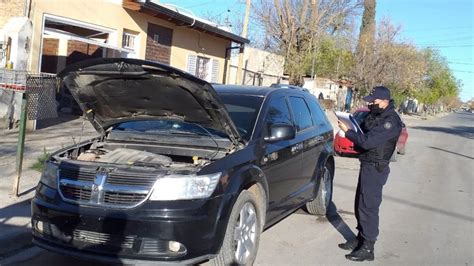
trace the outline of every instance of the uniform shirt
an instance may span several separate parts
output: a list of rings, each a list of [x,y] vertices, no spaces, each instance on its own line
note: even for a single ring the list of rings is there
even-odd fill
[[[359,160],[363,161],[378,162],[384,161],[388,162],[394,151],[395,150],[397,141],[402,129],[402,123],[400,118],[396,112],[392,100],[389,105],[382,113],[374,115],[372,112],[366,117],[362,125],[363,133],[350,130],[346,131],[346,137],[354,143],[359,148],[360,152]]]

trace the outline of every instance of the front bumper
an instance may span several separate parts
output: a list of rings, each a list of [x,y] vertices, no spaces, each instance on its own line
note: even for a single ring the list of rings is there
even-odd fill
[[[136,263],[143,261],[177,262],[181,264],[190,264],[211,258],[219,251],[225,232],[228,216],[226,210],[230,209],[233,195],[226,195],[204,200],[165,202],[147,202],[133,209],[118,209],[94,207],[88,207],[67,203],[61,200],[56,190],[39,183],[36,196],[32,202],[32,216],[33,242],[39,246],[49,250],[77,257],[86,258],[107,262]]]

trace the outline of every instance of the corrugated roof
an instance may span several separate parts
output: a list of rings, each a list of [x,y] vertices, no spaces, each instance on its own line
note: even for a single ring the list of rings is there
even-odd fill
[[[247,43],[251,42],[247,39],[218,27],[217,25],[203,19],[194,16],[188,12],[179,12],[179,9],[157,3],[151,0],[123,0],[123,7],[129,9],[145,13],[157,17],[161,18],[180,26],[186,26],[193,29],[219,37],[230,40],[237,43]]]

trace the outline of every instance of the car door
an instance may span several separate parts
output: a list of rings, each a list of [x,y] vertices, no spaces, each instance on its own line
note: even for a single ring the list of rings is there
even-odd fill
[[[301,178],[301,174],[302,144],[296,139],[290,140],[284,140],[265,144],[263,155],[260,160],[261,167],[265,174],[269,187],[269,205],[267,221],[272,219],[277,216],[284,213],[293,207],[288,205],[288,200],[295,191],[297,180]],[[286,95],[274,95],[269,99],[266,110],[265,117],[263,121],[263,135],[268,134],[269,128],[272,124],[286,124],[293,125],[292,116],[287,102]]]
[[[313,122],[313,127],[310,134],[309,139],[306,140],[304,147],[302,172],[303,178],[308,181],[306,185],[312,188],[317,180],[315,175],[317,170],[318,164],[324,152],[328,153],[328,150],[326,146],[333,147],[333,131],[329,121],[321,108],[317,102],[315,96],[309,96],[304,98],[310,109]],[[314,196],[310,193],[306,195],[311,197]],[[323,155],[327,157],[327,154]],[[307,192],[313,192],[310,190]]]
[[[312,118],[311,112],[307,102],[302,95],[291,95],[289,98],[290,106],[294,119],[297,130],[296,137],[297,140],[300,144],[303,152],[301,162],[301,176],[295,183],[295,190],[297,194],[295,197],[295,204],[311,197],[313,192],[314,184],[312,181],[313,174],[322,148],[320,144],[322,140],[321,136],[319,136]]]

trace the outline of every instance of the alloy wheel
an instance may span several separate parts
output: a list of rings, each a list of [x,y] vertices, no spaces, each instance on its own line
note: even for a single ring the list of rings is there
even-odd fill
[[[235,258],[239,264],[244,264],[255,249],[256,247],[256,237],[257,221],[257,217],[254,205],[250,202],[246,202],[240,211],[237,224],[234,231],[234,242]]]

